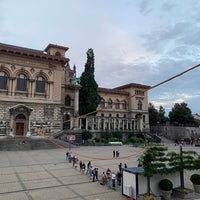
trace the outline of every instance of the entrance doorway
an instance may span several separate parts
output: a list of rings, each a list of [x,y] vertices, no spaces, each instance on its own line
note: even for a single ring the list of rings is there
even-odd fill
[[[24,134],[24,123],[16,123],[16,135],[21,136],[25,135]]]
[[[70,116],[67,114],[66,113],[63,117],[63,130],[69,130],[70,128]]]

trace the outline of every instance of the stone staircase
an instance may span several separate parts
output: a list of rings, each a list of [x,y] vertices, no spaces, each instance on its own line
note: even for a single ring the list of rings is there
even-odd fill
[[[53,149],[62,147],[67,148],[69,147],[69,144],[66,142],[62,141],[58,139],[51,139],[49,140],[43,137],[35,136],[37,137],[0,137],[0,151],[11,151],[28,150],[47,149]]]

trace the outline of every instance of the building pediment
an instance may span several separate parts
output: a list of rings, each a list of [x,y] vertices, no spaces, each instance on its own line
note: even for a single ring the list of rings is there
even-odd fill
[[[16,113],[28,113],[30,116],[30,114],[33,110],[33,109],[23,104],[18,104],[14,106],[9,109],[11,114]]]

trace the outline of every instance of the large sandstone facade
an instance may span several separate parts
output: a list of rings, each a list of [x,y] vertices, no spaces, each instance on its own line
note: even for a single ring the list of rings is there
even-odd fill
[[[99,94],[102,98],[98,108],[98,112],[94,115],[86,117],[86,127],[82,127],[82,118],[78,116],[79,104],[79,93],[80,85],[74,82],[76,75],[76,68],[71,69],[69,65],[69,60],[66,56],[67,48],[59,45],[49,44],[43,51],[14,46],[0,43],[0,130],[0,134],[4,134],[16,136],[24,136],[35,132],[35,127],[42,128],[44,132],[49,133],[57,132],[64,129],[71,130],[79,130],[84,129],[98,132],[111,130],[120,131],[142,131],[149,128],[148,105],[148,86],[133,83],[112,89],[104,88],[98,88]]]
[[[61,122],[64,115],[73,115],[74,107],[75,87],[71,83],[75,73],[75,69],[71,70],[69,66],[69,59],[64,56],[68,48],[56,45],[49,44],[44,51],[35,50],[3,44],[0,44],[0,118],[1,132],[10,133],[14,135],[26,135],[27,133],[34,132],[35,127],[49,127],[44,131],[56,131],[62,128]],[[67,106],[65,104],[65,96],[69,97]]]

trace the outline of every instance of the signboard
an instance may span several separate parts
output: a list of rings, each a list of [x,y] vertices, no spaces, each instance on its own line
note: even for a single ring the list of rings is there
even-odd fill
[[[69,135],[67,136],[69,141],[75,141],[76,140],[76,136],[74,135]]]

